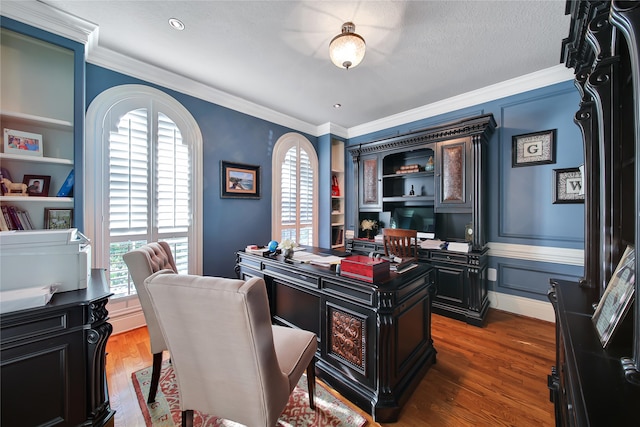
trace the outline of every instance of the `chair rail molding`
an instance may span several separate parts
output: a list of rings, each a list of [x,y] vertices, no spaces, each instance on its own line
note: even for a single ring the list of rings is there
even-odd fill
[[[584,266],[584,251],[581,249],[576,249],[551,247],[491,242],[489,242],[489,257],[496,257],[516,259],[531,261],[543,262],[577,266]]]

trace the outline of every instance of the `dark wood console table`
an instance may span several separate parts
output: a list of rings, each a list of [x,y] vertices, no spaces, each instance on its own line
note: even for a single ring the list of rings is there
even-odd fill
[[[285,261],[280,255],[274,258],[238,251],[236,269],[239,278],[262,277],[266,282],[273,323],[305,329],[316,333],[319,339],[316,368],[318,377],[372,416],[378,422],[397,422],[402,407],[435,360],[436,354],[431,337],[432,268],[426,264],[400,275],[393,272],[388,280],[373,284],[341,276],[329,268]],[[322,251],[308,247],[309,251]]]
[[[638,424],[638,411],[637,406],[640,401],[640,388],[626,380],[619,360],[627,355],[632,339],[630,328],[618,332],[607,349],[603,349],[591,319],[594,311],[592,304],[598,299],[594,288],[582,288],[578,283],[558,280],[552,280],[549,296],[556,312],[557,344],[557,360],[549,379],[550,396],[555,405],[557,426],[629,426]]]
[[[104,270],[93,269],[87,289],[64,292],[54,295],[46,306],[6,313],[0,316],[1,327],[0,348],[1,404],[1,426],[113,426],[115,412],[110,407],[105,371],[105,347],[112,330],[108,320],[106,305],[110,296]]]

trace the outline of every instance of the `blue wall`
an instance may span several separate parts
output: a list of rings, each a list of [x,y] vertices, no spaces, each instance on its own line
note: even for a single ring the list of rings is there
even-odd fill
[[[584,235],[584,204],[553,204],[553,169],[577,167],[583,163],[582,135],[572,119],[579,106],[580,97],[572,82],[568,81],[539,89],[515,95],[350,139],[348,146],[401,134],[482,114],[494,114],[498,127],[490,140],[488,148],[488,174],[489,220],[487,236],[489,242],[558,248],[583,249]],[[546,299],[549,277],[575,280],[583,274],[583,267],[556,263],[490,257],[489,265],[498,271],[498,280],[490,283],[490,290],[542,300]],[[556,163],[550,164],[512,168],[512,136],[557,128],[556,153]],[[353,185],[353,169],[351,162],[347,160],[347,171],[348,189]],[[354,229],[355,220],[351,214],[347,219],[347,228]],[[349,199],[347,208],[349,213],[355,212],[354,201]]]
[[[583,249],[584,204],[553,204],[553,169],[576,167],[582,163],[582,138],[579,130],[573,122],[573,116],[578,107],[579,95],[571,82],[565,82],[361,136],[346,141],[347,147],[353,145],[482,114],[493,113],[498,126],[489,143],[489,221],[488,241],[523,245]],[[271,211],[271,157],[274,144],[281,135],[294,130],[259,119],[171,90],[93,65],[87,65],[87,106],[101,92],[114,86],[133,83],[153,86],[171,95],[190,111],[200,126],[204,139],[203,178],[203,274],[235,277],[233,252],[251,243],[264,244],[270,239]],[[549,276],[574,279],[582,275],[582,267],[552,263],[492,257],[489,265],[498,270],[498,280],[491,283],[491,290],[538,299],[545,299]],[[556,164],[511,168],[511,139],[513,135],[557,128]],[[260,200],[220,199],[220,160],[261,165],[262,195]],[[329,212],[330,192],[326,189],[330,180],[330,135],[316,137],[305,135],[316,147],[320,163],[320,245],[327,245],[330,218],[321,212]],[[348,154],[345,160],[346,165],[347,213],[356,212],[348,190],[353,184],[353,167]],[[354,215],[347,215],[347,228],[354,229]]]
[[[86,100],[87,107],[97,95],[112,87],[125,84],[142,84],[157,88],[173,97],[189,110],[199,125],[203,139],[203,274],[235,278],[235,252],[249,244],[266,244],[271,238],[271,163],[274,144],[283,135],[294,130],[216,105],[209,102],[93,65],[88,64],[86,72]],[[261,199],[220,199],[220,164],[221,160],[261,166]],[[318,138],[304,134],[317,150]]]

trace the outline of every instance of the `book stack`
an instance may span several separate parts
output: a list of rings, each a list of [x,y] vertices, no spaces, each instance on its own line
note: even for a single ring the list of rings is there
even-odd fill
[[[11,205],[1,205],[2,214],[0,217],[0,231],[19,230],[30,230],[34,229],[31,219],[28,212]]]
[[[401,168],[396,171],[397,174],[401,174],[414,173],[422,171],[422,167],[418,164],[412,164],[410,165],[404,165],[400,167]]]

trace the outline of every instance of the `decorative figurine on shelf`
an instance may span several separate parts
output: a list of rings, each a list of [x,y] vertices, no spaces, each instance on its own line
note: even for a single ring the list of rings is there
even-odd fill
[[[294,249],[297,245],[298,244],[294,241],[289,239],[285,239],[279,246],[285,259],[292,259],[294,255]]]
[[[426,164],[425,171],[433,171],[434,169],[434,163],[433,156],[430,156]]]
[[[28,186],[23,183],[14,183],[7,178],[2,178],[2,182],[8,190],[8,195],[19,196],[28,196],[27,190]]]
[[[367,236],[366,238],[370,240],[371,238],[371,231],[377,229],[378,225],[377,220],[365,219],[361,221],[361,229],[365,231]]]
[[[409,194],[410,196],[414,196],[415,194],[414,187],[415,186],[411,185],[411,189]]]
[[[332,191],[331,195],[337,197],[341,196],[340,195],[340,190],[337,177],[338,176],[334,175],[332,177]]]

